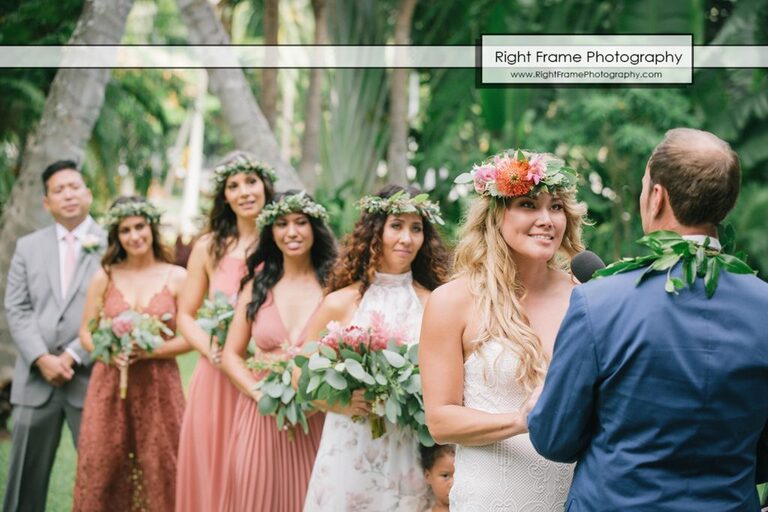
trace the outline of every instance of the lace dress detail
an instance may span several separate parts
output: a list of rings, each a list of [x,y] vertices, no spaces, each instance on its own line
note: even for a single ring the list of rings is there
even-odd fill
[[[454,481],[450,496],[450,511],[537,512],[562,511],[570,487],[574,465],[551,462],[538,455],[530,441],[527,433],[498,442],[482,446],[457,446]],[[515,379],[517,356],[496,341],[489,341],[468,358],[464,366],[464,406],[487,412],[511,412],[519,410],[528,396]]]
[[[428,490],[420,465],[417,441],[411,431],[401,429],[387,422],[387,433],[377,439],[372,439],[369,424],[353,422],[348,416],[332,413],[327,413],[321,441],[311,478],[304,508],[304,512],[339,511],[361,512],[368,511],[422,511],[429,505]],[[423,313],[423,307],[413,287],[412,273],[396,275],[377,273],[374,281],[364,295],[350,323],[365,326],[370,325],[372,312],[381,312],[386,324],[403,328],[412,344],[417,342]]]
[[[78,458],[75,488],[73,494],[73,511],[145,511],[164,512],[174,510],[175,484],[180,426],[185,404],[179,371],[175,359],[145,359],[130,365],[128,390],[126,400],[119,397],[119,369],[99,361],[95,362],[85,401],[78,445]],[[165,285],[140,311],[159,318],[170,316],[166,323],[170,329],[175,330],[176,303],[173,294]],[[131,307],[111,281],[104,295],[103,314],[112,319]]]

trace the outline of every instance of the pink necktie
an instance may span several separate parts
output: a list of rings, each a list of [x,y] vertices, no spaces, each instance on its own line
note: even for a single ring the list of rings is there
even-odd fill
[[[70,284],[74,275],[76,262],[75,259],[75,236],[69,231],[65,236],[66,247],[63,270],[63,281],[62,296],[66,296]]]

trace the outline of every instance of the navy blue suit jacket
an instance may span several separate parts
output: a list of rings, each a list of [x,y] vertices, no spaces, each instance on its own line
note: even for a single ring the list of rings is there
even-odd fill
[[[673,295],[664,291],[665,273],[656,273],[636,287],[639,270],[589,282],[574,289],[567,314],[557,336],[553,358],[540,399],[529,416],[530,439],[537,451],[551,461],[578,462],[565,510],[572,512],[583,511],[759,511],[755,484],[768,478],[768,285],[752,275],[738,275],[722,272],[714,298],[706,299],[702,278],[697,280],[694,287]]]

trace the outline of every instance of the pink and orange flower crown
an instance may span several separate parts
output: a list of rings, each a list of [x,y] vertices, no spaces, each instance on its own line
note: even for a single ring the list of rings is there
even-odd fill
[[[523,150],[514,150],[500,153],[473,167],[471,171],[461,174],[455,179],[455,183],[460,184],[473,183],[475,191],[482,196],[499,197],[536,196],[542,192],[553,193],[559,190],[575,190],[578,176],[575,170],[565,166],[563,161],[553,155],[542,153],[535,153]]]

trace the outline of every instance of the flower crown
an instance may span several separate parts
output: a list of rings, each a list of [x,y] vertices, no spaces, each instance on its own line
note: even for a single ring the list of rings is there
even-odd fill
[[[280,217],[293,213],[302,213],[328,223],[329,218],[326,209],[321,205],[315,202],[307,196],[305,191],[302,192],[292,195],[283,196],[278,202],[272,202],[264,207],[256,220],[257,228],[260,230],[267,226],[272,224]]]
[[[226,163],[217,166],[213,169],[214,175],[214,181],[217,188],[223,186],[228,177],[241,172],[248,174],[255,173],[263,180],[268,180],[273,183],[277,180],[277,175],[275,170],[270,166],[264,163],[257,161],[247,154],[238,154]]]
[[[110,208],[104,217],[102,222],[109,230],[118,225],[124,218],[135,216],[140,216],[145,218],[149,224],[158,224],[163,212],[148,201],[129,201],[131,202],[120,203],[115,205]]]
[[[397,215],[411,213],[417,213],[428,219],[431,223],[435,223],[440,225],[444,224],[441,214],[440,208],[438,204],[429,200],[426,193],[420,194],[411,198],[408,192],[402,190],[387,198],[371,195],[363,197],[358,203],[359,208],[368,213],[383,213],[389,215]]]
[[[501,197],[512,197],[528,195],[534,197],[543,192],[550,193],[557,189],[575,189],[578,174],[572,169],[565,166],[562,160],[551,155],[520,150],[505,152],[494,156],[479,165],[475,165],[472,170],[457,177],[454,182],[458,184],[463,184],[473,182],[475,191],[482,196]]]

